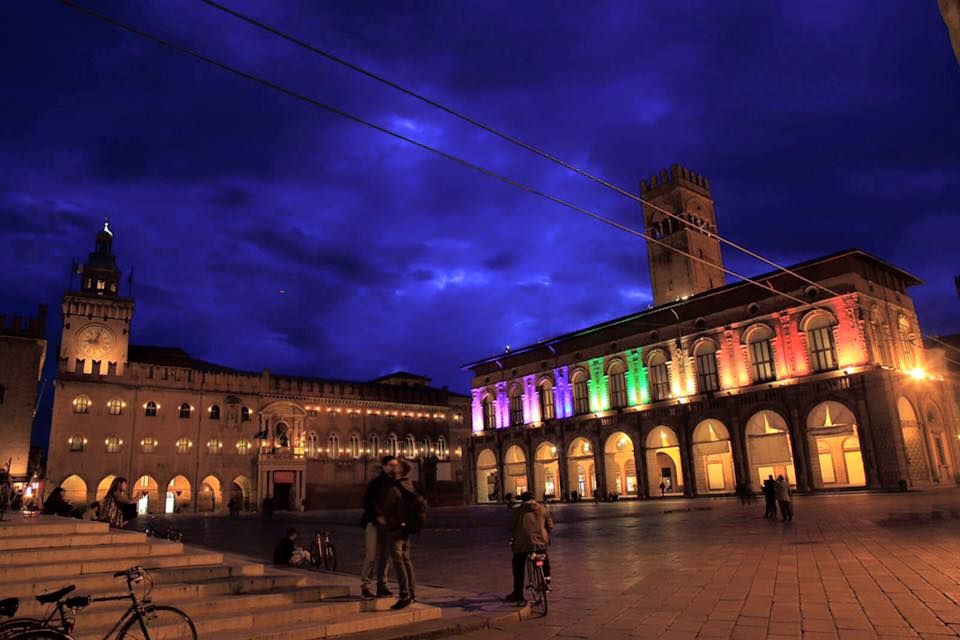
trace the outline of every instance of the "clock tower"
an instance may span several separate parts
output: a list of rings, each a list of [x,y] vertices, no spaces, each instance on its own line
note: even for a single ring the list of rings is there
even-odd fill
[[[82,267],[79,292],[69,292],[65,294],[62,307],[63,325],[59,358],[61,372],[92,375],[123,375],[128,358],[129,331],[134,308],[133,299],[119,297],[120,270],[112,251],[113,234],[106,220],[102,229],[97,233],[94,250]]]

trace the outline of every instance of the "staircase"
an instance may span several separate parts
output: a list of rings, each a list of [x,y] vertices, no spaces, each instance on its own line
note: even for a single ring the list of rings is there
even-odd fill
[[[353,633],[398,627],[441,617],[439,609],[418,603],[398,612],[389,610],[392,600],[363,601],[351,593],[358,588],[336,576],[268,567],[262,564],[172,542],[146,537],[144,533],[110,530],[106,524],[46,516],[27,518],[9,514],[0,523],[0,598],[20,597],[20,616],[41,616],[47,607],[36,602],[34,596],[71,584],[77,587],[73,595],[94,595],[120,594],[126,592],[126,581],[113,578],[113,573],[136,565],[146,568],[154,583],[150,598],[154,603],[174,605],[187,613],[195,623],[200,640],[308,640],[348,636]],[[95,603],[80,612],[75,636],[76,640],[101,640],[128,606],[126,602]]]

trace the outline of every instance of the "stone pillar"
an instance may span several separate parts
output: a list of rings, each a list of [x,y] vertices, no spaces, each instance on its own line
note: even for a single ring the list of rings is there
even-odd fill
[[[568,473],[567,444],[562,433],[559,433],[559,439],[557,460],[558,458],[558,475],[560,499],[564,502],[568,501],[571,490],[569,480]]]
[[[591,441],[591,445],[593,449],[594,465],[597,483],[597,488],[594,497],[600,496],[605,499],[609,492],[607,488],[607,482],[605,466],[605,451],[603,446],[597,446],[597,441],[602,442],[602,435],[596,439]]]
[[[741,424],[742,420],[741,416],[738,411],[733,414],[731,424],[727,425],[730,434],[732,454],[734,461],[734,467],[736,475],[736,482],[744,485],[751,491],[759,490],[759,486],[754,487],[758,480],[752,476],[748,457],[745,428],[745,425]]]
[[[881,481],[877,461],[875,436],[864,394],[859,392],[856,399],[857,413],[857,433],[860,443],[860,449],[865,471],[867,487],[873,489],[881,489]]]
[[[790,436],[793,453],[795,471],[797,475],[797,488],[801,491],[810,491],[812,480],[809,475],[811,468],[809,446],[806,425],[801,419],[797,408],[793,405],[790,410],[790,420],[792,424],[788,425],[788,432]]]
[[[692,459],[692,451],[687,424],[682,424],[677,432],[679,447],[681,455],[681,467],[683,471],[684,479],[684,497],[696,497],[696,478],[693,470]]]

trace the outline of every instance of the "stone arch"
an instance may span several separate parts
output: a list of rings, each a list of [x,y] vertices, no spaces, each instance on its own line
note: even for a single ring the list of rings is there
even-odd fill
[[[805,332],[815,327],[811,325],[822,326],[834,326],[838,324],[836,316],[829,310],[822,308],[816,308],[809,311],[801,317],[798,323],[799,330]]]
[[[216,476],[211,474],[202,479],[200,483],[199,493],[197,497],[197,512],[215,512],[221,510],[223,505],[223,500],[222,485],[220,481]]]
[[[685,479],[683,475],[682,453],[676,433],[670,426],[660,425],[650,430],[645,440],[645,454],[647,463],[648,475],[647,479],[651,497],[661,497],[683,495]]]
[[[515,443],[507,448],[504,454],[504,489],[505,493],[511,493],[515,497],[526,491],[528,488],[526,457],[526,453],[522,447]]]
[[[64,499],[75,506],[87,505],[88,501],[88,486],[85,480],[79,474],[72,474],[63,479],[58,486],[64,490]]]
[[[145,474],[136,479],[130,489],[130,497],[137,499],[137,506],[138,514],[159,513],[163,513],[163,502],[161,498],[159,486],[157,482],[152,476]]]
[[[736,488],[736,477],[729,431],[720,420],[709,418],[698,423],[693,432],[692,447],[695,481],[698,494],[729,493]]]
[[[573,439],[567,447],[567,454],[568,476],[570,485],[568,489],[572,492],[576,492],[580,498],[591,498],[595,496],[597,488],[595,453],[592,443],[586,438],[581,436]]]
[[[499,499],[499,483],[496,453],[492,449],[486,448],[479,452],[477,456],[476,468],[477,480],[477,499],[478,503],[484,503],[497,502]]]
[[[606,475],[606,487],[608,492],[629,496],[638,496],[638,481],[634,446],[632,438],[626,433],[618,430],[607,437],[604,447],[604,467]]]
[[[865,471],[861,452],[859,446],[859,436],[856,418],[853,411],[843,403],[835,400],[824,400],[815,405],[807,414],[806,423],[811,452],[817,451],[817,456],[811,459],[811,473],[812,485],[816,488],[828,488],[861,487],[866,485]],[[856,449],[845,448],[844,443],[849,440],[858,444]]]
[[[165,490],[164,513],[179,513],[187,510],[192,500],[191,483],[184,475],[177,475],[168,482]]]
[[[781,475],[788,479],[791,485],[796,486],[794,461],[788,426],[786,420],[780,412],[770,409],[760,409],[749,418],[745,427],[745,437],[747,445],[747,454],[751,485],[761,486],[764,480],[771,476],[775,479]]]
[[[903,395],[897,398],[897,409],[901,432],[903,437],[907,464],[907,472],[912,485],[928,483],[930,479],[930,472],[924,447],[924,438],[922,428],[916,411],[912,402]]]
[[[928,400],[924,403],[923,420],[927,432],[931,459],[935,472],[935,479],[939,481],[949,481],[953,479],[955,468],[949,439],[950,437],[946,430],[943,414],[936,402],[932,400]]]
[[[558,448],[552,441],[543,441],[538,444],[534,453],[534,491],[537,497],[546,500],[561,498],[559,468]]]
[[[100,501],[104,499],[111,484],[117,476],[113,474],[109,474],[100,480],[97,487],[95,495],[95,500]],[[128,491],[129,493],[129,486]]]
[[[251,508],[253,499],[253,486],[251,480],[247,477],[243,475],[239,475],[233,479],[231,486],[231,498],[238,501],[241,506],[241,510],[247,510]]]

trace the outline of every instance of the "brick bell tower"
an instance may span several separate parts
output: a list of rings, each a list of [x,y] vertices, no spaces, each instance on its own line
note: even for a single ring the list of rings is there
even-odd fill
[[[66,292],[63,301],[63,326],[59,359],[61,372],[94,375],[122,375],[128,360],[129,331],[134,308],[133,300],[119,296],[121,271],[112,252],[113,234],[107,221],[96,235],[95,248],[83,265],[79,292]]]
[[[706,264],[649,241],[647,245],[654,304],[659,305],[676,301],[724,285],[725,281],[719,240],[715,236],[717,229],[714,205],[707,178],[674,163],[669,169],[640,182],[641,198],[657,207],[679,216],[682,220],[670,216],[650,205],[643,204],[644,223],[647,234],[671,247],[705,260]]]

